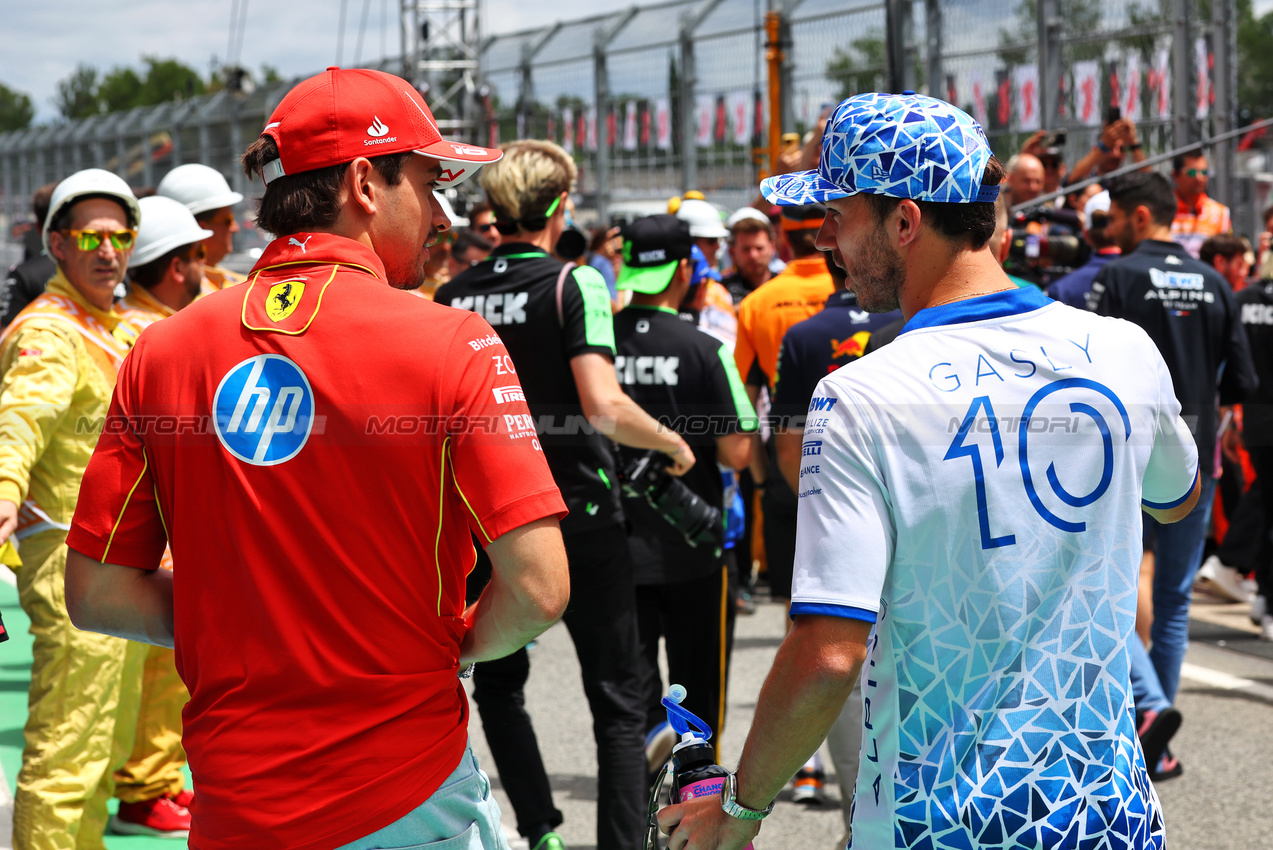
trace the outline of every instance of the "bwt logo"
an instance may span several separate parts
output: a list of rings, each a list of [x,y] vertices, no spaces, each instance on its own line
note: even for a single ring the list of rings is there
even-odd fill
[[[809,409],[810,412],[818,411],[829,412],[834,406],[838,402],[838,398],[813,397]]]
[[[509,385],[511,386],[497,387],[493,388],[492,392],[497,403],[506,403],[514,401],[525,401],[525,395],[523,389],[517,385]]]
[[[814,456],[821,455],[823,442],[820,440],[804,442],[802,446],[802,456]]]
[[[295,362],[281,355],[263,354],[244,360],[229,371],[221,381],[214,397],[214,423],[218,438],[227,451],[242,461],[259,466],[271,466],[285,462],[296,456],[308,440],[314,421],[314,394],[306,376]]]

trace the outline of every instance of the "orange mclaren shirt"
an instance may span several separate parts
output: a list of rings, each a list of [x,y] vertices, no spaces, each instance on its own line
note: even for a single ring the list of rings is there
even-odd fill
[[[783,337],[788,328],[820,311],[835,290],[834,282],[827,268],[824,256],[820,253],[814,256],[792,260],[785,270],[746,296],[738,307],[737,336],[734,354],[739,374],[748,385],[774,387],[778,356]]]
[[[367,246],[333,235],[303,233],[273,241],[246,283],[213,293],[146,329],[122,367],[101,438],[85,476],[67,544],[96,560],[143,569],[156,569],[168,541],[175,561],[175,663],[192,696],[184,712],[184,742],[197,789],[189,845],[197,850],[282,847],[310,850],[340,846],[396,821],[428,799],[459,762],[467,739],[468,707],[458,674],[459,648],[465,634],[465,579],[476,560],[471,534],[485,543],[529,522],[566,513],[502,342],[484,318],[389,288],[380,259]]]
[[[1206,240],[1212,236],[1231,233],[1233,229],[1229,208],[1223,204],[1205,195],[1200,195],[1194,204],[1187,204],[1177,195],[1177,211],[1171,225],[1171,237],[1173,241],[1183,246],[1194,259],[1199,257],[1201,247]]]

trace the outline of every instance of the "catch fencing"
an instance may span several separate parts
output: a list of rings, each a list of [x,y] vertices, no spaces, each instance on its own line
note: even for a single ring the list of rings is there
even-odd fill
[[[550,138],[570,150],[580,168],[580,208],[601,221],[628,202],[653,201],[696,188],[727,208],[750,202],[767,163],[764,155],[771,117],[769,56],[778,50],[779,119],[782,131],[803,135],[826,107],[857,91],[913,89],[952,101],[979,118],[1000,158],[1009,157],[1036,128],[1066,129],[1065,160],[1072,165],[1092,147],[1112,107],[1136,121],[1149,154],[1200,141],[1235,127],[1235,0],[1034,0],[945,0],[674,0],[485,38],[480,47],[480,87],[471,94],[472,140],[493,145],[519,138]],[[199,160],[220,170],[246,195],[249,189],[235,160],[295,80],[240,95],[228,93],[0,135],[0,218],[7,225],[23,218],[33,189],[85,166],[115,170],[135,185],[153,185],[176,164]],[[1252,207],[1251,182],[1237,183],[1232,144],[1213,151],[1212,195]],[[382,67],[401,73],[401,60],[388,60]]]

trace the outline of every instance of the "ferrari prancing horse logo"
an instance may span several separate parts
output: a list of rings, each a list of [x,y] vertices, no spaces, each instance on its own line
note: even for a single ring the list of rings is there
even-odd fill
[[[266,313],[273,322],[277,323],[285,319],[293,313],[301,300],[305,289],[305,285],[302,279],[291,279],[276,284],[271,287],[266,301]]]

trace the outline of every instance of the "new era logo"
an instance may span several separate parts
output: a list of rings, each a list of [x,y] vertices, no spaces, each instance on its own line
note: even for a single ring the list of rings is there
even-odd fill
[[[389,129],[377,116],[373,116],[373,123],[367,129],[368,135],[378,138],[388,134]]]
[[[492,392],[497,403],[506,403],[516,401],[525,401],[525,397],[523,389],[517,385],[498,387],[493,388]]]

